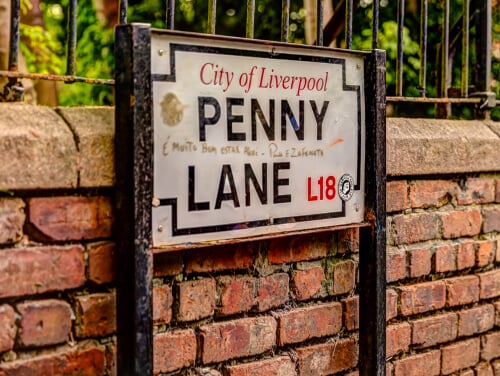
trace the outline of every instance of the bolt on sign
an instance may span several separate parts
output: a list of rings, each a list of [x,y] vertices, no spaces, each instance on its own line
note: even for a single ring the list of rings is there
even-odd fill
[[[153,247],[158,247],[266,235],[301,230],[360,223],[364,218],[365,125],[364,72],[365,57],[363,53],[217,37],[195,36],[173,32],[153,32],[151,42],[154,157],[152,220]]]

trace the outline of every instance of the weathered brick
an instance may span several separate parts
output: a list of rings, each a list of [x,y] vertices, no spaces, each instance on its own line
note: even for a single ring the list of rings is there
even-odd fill
[[[457,375],[462,376],[475,376],[475,374],[474,370],[470,369],[469,369],[462,371]]]
[[[494,373],[493,369],[490,364],[486,363],[479,363],[475,368],[475,376],[495,376]]]
[[[213,315],[215,306],[216,289],[215,280],[211,278],[204,278],[204,279],[182,282],[178,284],[179,294],[179,308],[177,317],[179,321],[192,321]]]
[[[70,305],[64,301],[52,299],[40,301],[31,301],[17,305],[17,309],[21,316],[19,328],[19,338],[20,344],[24,347],[52,345],[62,343],[68,340],[71,329],[72,323],[71,319],[72,313]]]
[[[495,325],[500,327],[500,302],[495,302],[494,304],[496,313],[495,316]]]
[[[406,251],[395,248],[388,248],[386,255],[386,276],[387,282],[394,282],[406,278],[407,274],[406,255]]]
[[[359,228],[348,228],[350,229],[345,229],[337,232],[338,240],[337,254],[344,254],[348,252],[352,252],[355,253],[359,252]]]
[[[455,245],[442,245],[436,247],[434,251],[434,263],[433,270],[437,273],[441,273],[453,271],[457,269],[457,253]]]
[[[288,300],[289,288],[289,276],[285,273],[278,273],[263,277],[258,279],[257,307],[260,312],[268,310],[279,306],[283,304]]]
[[[0,306],[0,353],[11,350],[14,346],[15,336],[16,336],[15,313],[14,309],[9,305],[5,304]]]
[[[458,336],[470,336],[478,333],[482,333],[489,330],[494,327],[495,315],[495,310],[493,305],[488,304],[482,306],[476,307],[458,312],[459,320]]]
[[[497,240],[496,249],[496,257],[495,259],[497,263],[500,263],[500,239]]]
[[[153,338],[153,371],[155,375],[161,373],[171,372],[182,368],[194,365],[196,360],[197,346],[196,337],[194,331],[191,329],[187,329],[171,332],[157,333]]]
[[[388,321],[396,317],[397,317],[398,311],[398,296],[397,292],[391,289],[387,289],[386,292],[386,320]]]
[[[92,337],[102,337],[116,332],[116,301],[115,294],[111,293],[96,293],[90,295],[80,296],[76,297],[75,301],[76,321],[76,335],[81,338]]]
[[[495,261],[495,252],[496,242],[492,241],[482,241],[477,243],[476,252],[476,265],[479,267],[483,267],[488,265]]]
[[[423,347],[428,347],[454,340],[457,336],[458,319],[456,313],[447,313],[417,320],[411,322],[412,326],[412,344]]]
[[[473,366],[479,361],[480,346],[480,342],[479,338],[473,338],[471,339],[457,342],[442,348],[442,369],[441,371],[443,375],[447,375],[465,368]]]
[[[492,203],[495,199],[495,183],[493,179],[485,178],[470,178],[466,180],[464,188],[459,190],[457,194],[457,203],[460,205],[481,204]]]
[[[483,227],[483,231],[484,233],[495,232],[500,232],[500,207],[496,206],[491,208],[484,208],[483,211],[483,216],[484,220]]]
[[[112,376],[117,376],[117,344],[115,343],[114,343],[107,344],[106,349],[105,357],[106,359],[106,365],[107,375]]]
[[[356,272],[356,265],[354,261],[350,260],[346,260],[338,263],[333,266],[333,288],[331,292],[334,295],[342,294],[347,293],[353,290],[355,286]]]
[[[153,286],[152,295],[153,308],[152,313],[153,321],[156,323],[170,323],[172,316],[172,306],[173,302],[172,289],[169,285],[164,284],[159,286]]]
[[[205,248],[201,250],[190,251],[186,255],[185,273],[207,273],[220,271],[244,269],[251,268],[258,253],[252,243],[248,244],[229,245]],[[210,254],[210,258],[206,256]]]
[[[325,257],[333,248],[333,239],[332,235],[327,233],[328,234],[318,234],[308,237],[288,237],[275,239],[271,241],[268,253],[268,259],[270,263],[275,264],[287,263],[317,259]]]
[[[485,299],[494,298],[500,295],[500,269],[499,269],[479,274],[478,275],[480,279],[480,295],[481,299]]]
[[[494,376],[500,376],[500,359],[493,361],[492,364],[494,372]]]
[[[438,235],[438,216],[434,213],[417,213],[419,214],[401,215],[397,215],[393,217],[394,241],[396,245],[413,243],[435,239]]]
[[[400,299],[401,303],[400,308],[400,313],[405,316],[411,315],[443,308],[446,302],[446,289],[445,284],[441,281],[435,281],[433,282],[427,282],[399,288],[400,292]]]
[[[432,257],[430,249],[415,249],[408,251],[409,265],[409,271],[410,277],[414,278],[424,276],[430,274],[431,270],[431,261]]]
[[[268,359],[227,367],[228,376],[253,376],[257,375],[262,376],[296,376],[295,363],[287,356],[279,356]]]
[[[29,223],[45,238],[56,241],[64,241],[73,240],[107,238],[111,236],[112,218],[112,207],[110,198],[101,196],[93,197],[59,196],[61,197],[49,197],[33,198],[29,200]]]
[[[21,239],[23,232],[23,227],[25,219],[25,214],[24,212],[25,204],[23,200],[19,198],[0,198],[0,244],[5,244],[17,242]]]
[[[440,375],[441,365],[441,355],[439,350],[435,350],[404,358],[395,362],[394,376],[435,376]]]
[[[294,295],[297,300],[307,300],[318,295],[322,290],[322,286],[325,278],[323,268],[319,266],[315,266],[302,270],[294,270],[292,273],[293,290]]]
[[[0,375],[5,376],[22,376],[26,375],[49,376],[69,375],[88,376],[103,375],[105,370],[105,356],[103,348],[85,348],[84,346],[67,351],[54,353],[49,355],[36,356],[32,358],[0,364]]]
[[[469,304],[479,300],[479,279],[473,275],[460,277],[450,278],[443,280],[446,284],[447,290],[447,302],[450,307]]]
[[[496,182],[496,200],[494,200],[498,203],[500,203],[500,179],[496,179],[495,184]]]
[[[406,181],[388,181],[386,187],[387,194],[386,203],[386,212],[392,212],[401,211],[408,208],[408,185]]]
[[[281,313],[278,318],[278,343],[280,346],[292,343],[297,343],[305,341],[311,338],[315,338],[333,335],[340,331],[342,327],[342,307],[340,303],[334,302],[305,308],[301,308],[294,310]]]
[[[410,197],[411,207],[414,208],[440,207],[450,202],[455,194],[456,188],[456,183],[445,180],[419,180],[410,184]]]
[[[441,215],[442,223],[442,233],[444,238],[456,238],[466,236],[473,236],[480,233],[482,220],[479,209],[467,209],[467,210],[447,212]]]
[[[100,242],[91,244],[88,247],[88,279],[93,282],[99,284],[109,283],[115,281],[116,275],[115,252],[115,244],[111,242]]]
[[[249,311],[255,304],[256,300],[256,282],[255,278],[249,277],[238,277],[224,276],[217,279],[217,284],[220,298],[217,309],[217,313],[220,315],[229,315],[237,313]]]
[[[182,273],[184,265],[183,262],[182,252],[166,252],[154,254],[153,271],[154,277],[168,277],[177,275]]]
[[[496,358],[500,358],[500,331],[495,331],[497,332],[487,333],[481,337],[481,359],[486,361],[490,361]]]
[[[463,243],[460,243],[458,247],[457,264],[457,270],[461,270],[474,267],[475,266],[476,258],[475,254],[476,252],[476,247],[475,243],[471,242],[467,242]]]
[[[411,341],[411,326],[407,323],[401,323],[388,326],[386,332],[386,357],[391,357],[399,353],[408,352]]]
[[[78,287],[84,284],[85,280],[84,254],[83,247],[76,245],[68,246],[53,246],[15,249],[1,249],[0,266],[0,298],[37,294],[52,291],[60,291]]]
[[[232,359],[260,354],[269,351],[276,344],[276,334],[277,324],[275,318],[264,316],[248,318],[206,325],[199,328],[199,333],[202,340],[201,359],[204,364],[219,362]]]
[[[343,305],[343,314],[344,324],[347,330],[355,330],[359,329],[359,296],[353,296],[347,298],[342,301]]]
[[[296,349],[296,353],[298,358],[299,374],[302,376],[312,376],[333,374],[339,372],[355,367],[358,361],[358,347],[356,341],[350,338],[337,340],[324,344],[314,345]]]

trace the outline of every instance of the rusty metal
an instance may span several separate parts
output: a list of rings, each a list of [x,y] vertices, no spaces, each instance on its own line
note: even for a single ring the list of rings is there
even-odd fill
[[[11,0],[11,8],[10,31],[9,59],[8,63],[9,69],[11,71],[18,71],[19,40],[19,35],[20,13],[20,0]]]
[[[289,42],[289,31],[290,9],[290,0],[282,0],[282,7],[281,28],[281,41],[284,42]]]
[[[398,12],[397,23],[398,27],[397,48],[396,73],[396,96],[403,96],[403,47],[404,25],[404,13],[405,9],[404,5],[406,0],[398,0]]]
[[[317,0],[317,13],[316,17],[317,21],[316,34],[316,45],[320,46],[324,46],[323,35],[323,28],[324,6],[324,0]]]
[[[411,97],[389,96],[386,97],[387,102],[409,102],[416,103],[439,104],[478,104],[480,105],[485,102],[485,99],[488,103],[492,103],[491,99],[488,97],[487,93],[476,93],[480,95],[476,97],[461,98],[441,97],[434,98],[426,97]],[[500,100],[496,100],[496,105],[500,105]]]
[[[255,0],[247,0],[247,7],[246,28],[246,38],[250,39],[254,38],[254,34],[255,14]]]
[[[0,71],[0,77],[16,78],[23,79],[44,80],[57,81],[61,81],[67,83],[82,83],[104,85],[111,85],[111,86],[115,84],[115,80],[113,79],[89,78],[76,76],[64,75],[44,74],[30,73],[26,73],[14,71]]]
[[[462,97],[468,97],[468,88],[469,66],[469,24],[470,0],[463,0],[463,5],[462,28],[462,59],[461,82],[461,93]]]
[[[352,37],[353,21],[354,5],[353,0],[346,0],[347,2],[346,7],[346,29],[345,36],[346,48],[351,50],[352,46]]]
[[[76,67],[76,57],[77,35],[77,0],[69,0],[68,15],[68,27],[67,48],[67,52],[66,75],[71,76],[75,75]]]
[[[373,0],[372,13],[373,13],[372,30],[372,49],[377,49],[378,47],[378,43],[379,21],[379,11],[380,7],[379,0]]]
[[[427,82],[426,78],[427,58],[427,39],[428,25],[427,21],[428,9],[428,0],[421,0],[421,7],[420,30],[420,58],[419,81],[419,90],[422,97],[426,97],[426,86]]]
[[[127,0],[126,0],[119,0],[119,24],[121,24],[122,25],[127,23],[128,2]]]

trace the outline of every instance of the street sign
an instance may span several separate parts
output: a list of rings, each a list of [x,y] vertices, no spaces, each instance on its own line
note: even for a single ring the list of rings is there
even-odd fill
[[[153,129],[154,149],[153,172],[152,233],[154,247],[199,243],[359,223],[364,221],[365,139],[365,53],[218,37],[196,36],[174,32],[153,32],[151,40]]]

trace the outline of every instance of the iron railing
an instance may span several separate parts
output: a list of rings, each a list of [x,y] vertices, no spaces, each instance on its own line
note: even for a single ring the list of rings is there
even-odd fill
[[[430,3],[441,8],[436,14],[442,19],[440,40],[432,52],[428,41],[429,31],[429,0],[419,0],[420,28],[418,32],[419,46],[419,66],[417,95],[406,95],[404,75],[405,60],[404,49],[404,39],[405,17],[408,13],[405,9],[405,0],[398,0],[397,15],[392,15],[392,19],[397,18],[397,53],[395,64],[395,90],[388,93],[387,101],[395,106],[408,103],[429,104],[436,105],[436,117],[449,117],[451,113],[451,104],[472,105],[484,115],[488,116],[490,110],[500,103],[491,89],[492,0],[456,0],[453,5],[461,4],[461,13],[453,19],[450,9],[450,0],[439,0]],[[75,75],[77,35],[77,0],[70,0],[68,8],[67,58],[65,75],[54,75],[31,72],[20,72],[18,66],[19,46],[20,0],[11,0],[10,39],[8,66],[6,70],[0,71],[0,77],[7,77],[9,82],[4,89],[3,100],[22,100],[22,90],[18,80],[23,79],[62,81],[66,83],[82,82],[90,84],[115,85],[112,79],[81,77]],[[323,23],[324,0],[317,0],[316,14],[317,28],[315,44],[321,46],[329,45],[336,40],[343,48],[353,48],[353,28],[356,13],[368,0],[342,0],[337,3],[333,15],[327,22]],[[379,0],[371,0],[372,17],[371,22],[372,35],[371,48],[379,48],[380,13],[381,7]],[[282,0],[281,41],[290,42],[290,0]],[[256,0],[246,0],[246,38],[254,38]],[[208,0],[207,33],[215,34],[216,30],[217,11],[216,0]],[[165,9],[165,24],[168,29],[175,29],[175,0],[166,0]],[[119,6],[119,24],[127,23],[128,4],[126,0],[121,0]],[[460,71],[460,87],[454,87],[455,79],[457,67]],[[430,83],[428,72],[431,68],[434,81]],[[430,51],[436,58],[430,65],[429,58]],[[433,94],[429,96],[429,88],[432,88]]]

